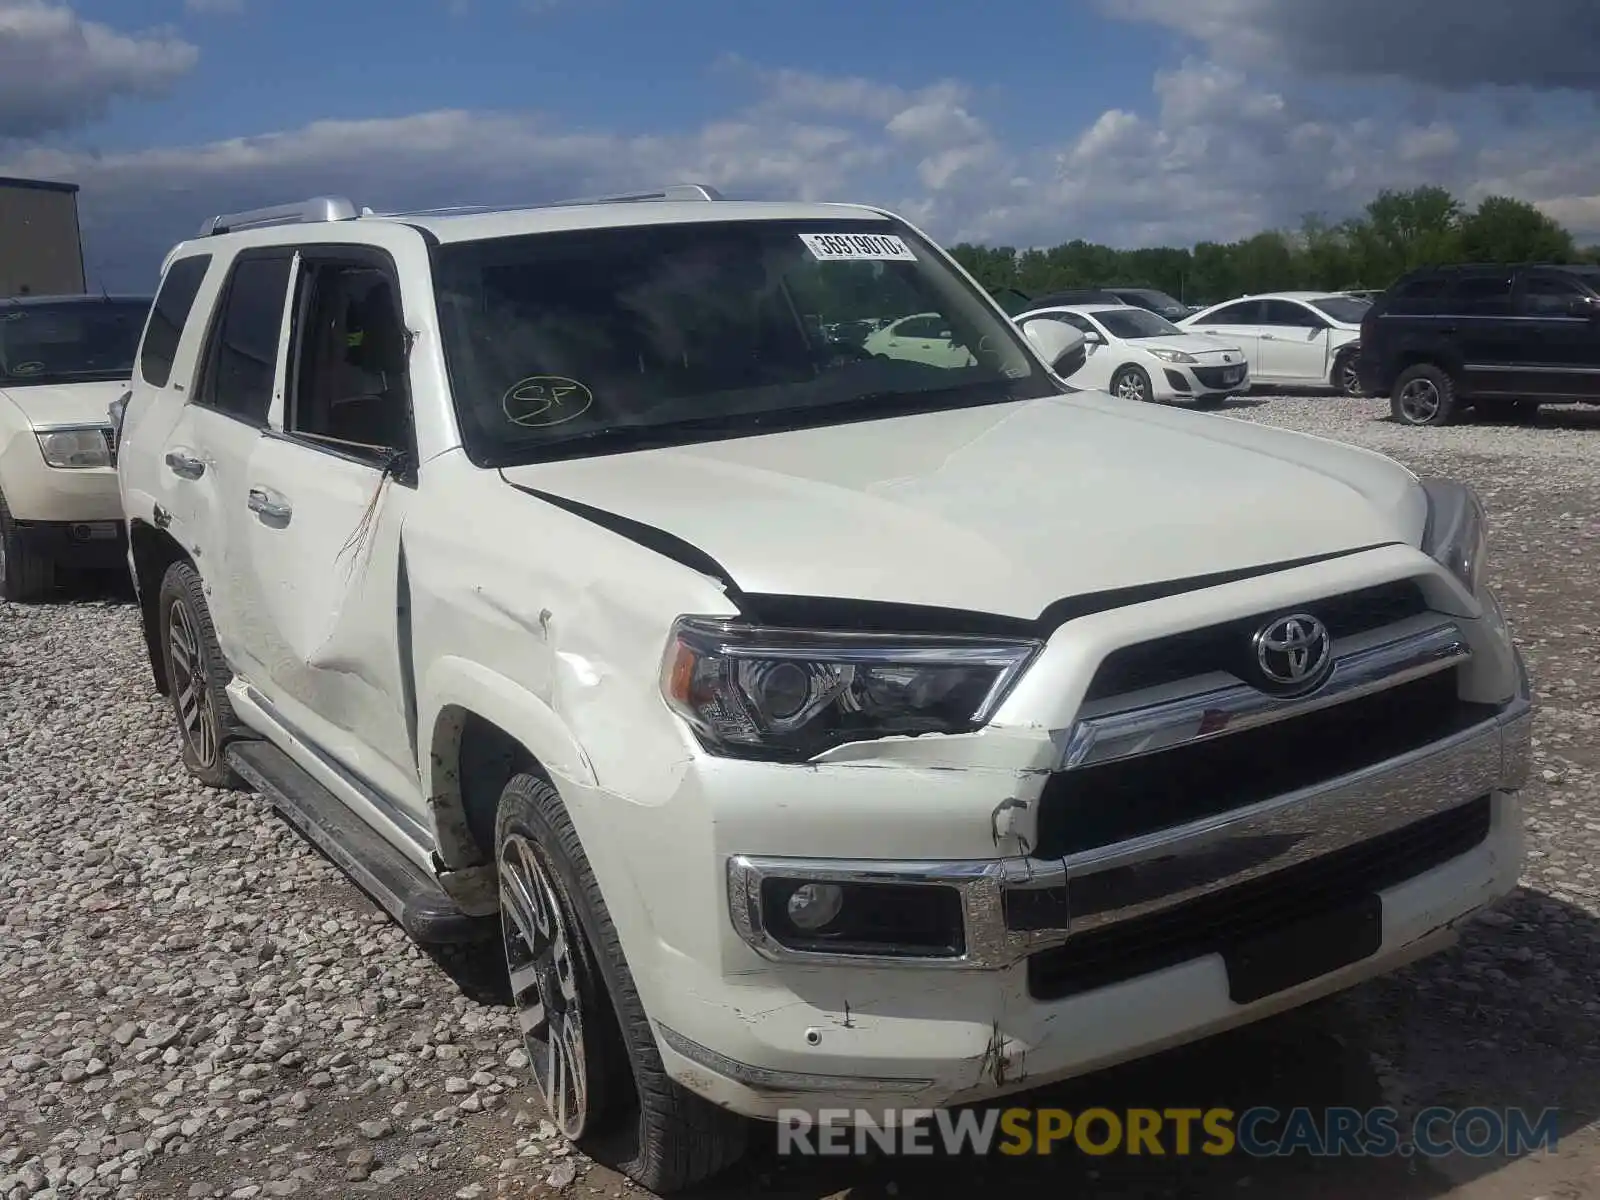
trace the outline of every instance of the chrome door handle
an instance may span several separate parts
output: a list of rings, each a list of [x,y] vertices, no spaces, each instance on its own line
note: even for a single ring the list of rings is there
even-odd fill
[[[281,521],[288,521],[292,515],[292,506],[285,501],[276,501],[270,498],[265,490],[253,487],[248,494],[247,502],[249,509],[265,519]]]
[[[164,460],[169,469],[181,478],[192,480],[200,478],[205,473],[205,463],[200,459],[173,451],[168,451],[165,456]]]

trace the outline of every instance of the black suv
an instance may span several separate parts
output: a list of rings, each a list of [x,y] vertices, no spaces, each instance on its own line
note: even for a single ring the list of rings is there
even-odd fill
[[[1490,415],[1532,419],[1542,402],[1600,404],[1600,266],[1532,264],[1431,267],[1409,273],[1375,301],[1362,321],[1359,373],[1365,394],[1390,396],[1395,421],[1409,425],[1443,425],[1468,407]]]

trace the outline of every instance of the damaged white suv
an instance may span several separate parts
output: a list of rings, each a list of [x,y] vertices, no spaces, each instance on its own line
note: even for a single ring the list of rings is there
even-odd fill
[[[649,195],[519,210],[377,215],[336,198],[215,219],[166,261],[154,329],[178,329],[170,366],[137,374],[123,425],[120,479],[153,669],[177,713],[185,762],[205,783],[260,788],[421,941],[501,937],[538,1087],[562,1132],[653,1190],[685,1187],[739,1156],[747,1123],[787,1108],[928,1108],[980,1100],[1128,1059],[1305,1002],[1448,945],[1462,919],[1515,886],[1531,719],[1527,677],[1484,576],[1485,518],[1472,492],[1361,450],[1271,428],[1073,390],[1049,366],[1082,349],[1068,332],[1030,344],[948,255],[900,218],[865,206],[735,203],[690,185]],[[932,314],[963,354],[930,357],[828,337]]]

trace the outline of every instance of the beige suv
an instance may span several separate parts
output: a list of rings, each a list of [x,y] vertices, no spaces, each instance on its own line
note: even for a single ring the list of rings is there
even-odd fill
[[[127,389],[135,352],[151,305],[148,297],[79,296],[0,300],[0,597],[13,601],[40,599],[53,589],[58,568],[125,570],[126,543],[115,469],[116,445],[109,408]]]

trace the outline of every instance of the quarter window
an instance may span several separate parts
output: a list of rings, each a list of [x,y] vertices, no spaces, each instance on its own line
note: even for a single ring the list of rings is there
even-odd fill
[[[145,382],[156,387],[165,387],[169,383],[178,347],[188,318],[211,261],[211,254],[182,257],[170,265],[160,287],[149,317],[141,346],[139,362],[140,373]]]

